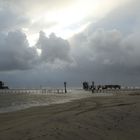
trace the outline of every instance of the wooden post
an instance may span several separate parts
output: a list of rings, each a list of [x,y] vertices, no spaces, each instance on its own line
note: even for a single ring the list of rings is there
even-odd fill
[[[68,83],[64,82],[65,93],[67,93],[66,84]]]
[[[95,90],[94,84],[94,80],[92,83],[92,93],[94,93],[94,88]]]

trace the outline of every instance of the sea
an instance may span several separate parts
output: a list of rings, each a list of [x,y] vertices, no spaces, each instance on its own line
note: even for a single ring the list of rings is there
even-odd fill
[[[27,90],[21,89],[23,90],[15,89],[13,90],[1,90],[0,93],[0,113],[12,112],[28,108],[36,106],[45,106],[53,104],[58,104],[72,101],[73,100],[89,97],[93,96],[94,95],[90,92],[86,92],[80,89],[70,89],[66,92],[68,93],[64,93],[64,91],[59,91],[58,93],[58,90],[52,91],[54,90]]]
[[[4,90],[0,90],[0,113],[12,112],[28,108],[36,106],[45,106],[53,104],[58,104],[68,102],[79,99],[83,98],[99,96],[111,96],[115,94],[111,92],[107,93],[93,93],[90,91],[85,91],[79,88],[72,88],[67,90],[67,93],[65,93],[63,89],[14,89]],[[123,92],[124,94],[124,91]]]

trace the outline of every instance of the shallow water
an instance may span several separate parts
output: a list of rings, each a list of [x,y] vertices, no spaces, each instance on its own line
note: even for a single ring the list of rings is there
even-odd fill
[[[42,90],[37,90],[33,89],[27,90],[21,89],[23,90],[15,89],[13,90],[0,90],[0,113],[18,111],[16,110],[21,110],[27,108],[35,106],[42,106],[46,105],[62,103],[72,101],[72,100],[84,98],[89,97],[106,96],[118,95],[114,93],[116,93],[117,92],[109,91],[106,93],[95,93],[93,95],[91,91],[86,91],[79,89],[70,89],[69,88],[68,93],[64,93],[64,90],[59,90],[59,94],[58,91],[57,93],[58,89],[52,90],[48,89]],[[125,92],[123,91],[122,91],[124,95]],[[127,94],[128,92],[128,91],[126,92]]]
[[[15,111],[27,108],[34,106],[40,106],[54,104],[68,102],[72,100],[77,99],[88,97],[94,96],[93,95],[93,94],[89,92],[87,92],[80,90],[71,90],[73,91],[69,91],[67,94],[63,93],[42,93],[38,92],[30,93],[25,92],[21,93],[16,92],[16,93],[11,92],[5,93],[0,93],[0,113],[9,112]]]

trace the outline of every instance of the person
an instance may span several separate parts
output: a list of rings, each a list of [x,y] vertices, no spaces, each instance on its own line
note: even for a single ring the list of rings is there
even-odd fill
[[[92,93],[94,93],[95,88],[94,84],[94,80],[92,83]]]
[[[88,82],[83,82],[83,89],[85,90],[89,90],[89,86]]]
[[[65,93],[67,93],[67,91],[66,87],[67,83],[65,81],[64,83]]]

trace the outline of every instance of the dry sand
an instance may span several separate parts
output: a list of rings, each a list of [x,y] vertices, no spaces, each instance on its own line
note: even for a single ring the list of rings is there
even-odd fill
[[[0,114],[0,140],[140,140],[140,98],[139,94],[134,96],[125,96],[95,97],[78,100],[67,103],[41,107],[36,107],[24,110],[11,113]]]

